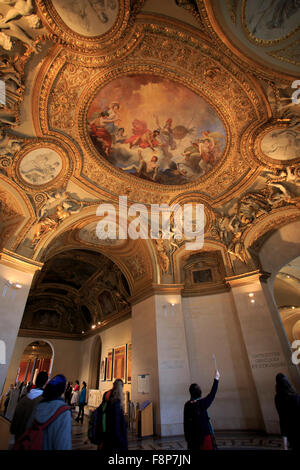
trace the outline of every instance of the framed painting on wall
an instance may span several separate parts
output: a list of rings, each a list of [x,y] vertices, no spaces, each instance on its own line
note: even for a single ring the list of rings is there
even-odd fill
[[[130,384],[131,384],[131,359],[132,343],[128,343],[127,346],[127,365],[126,369],[127,371],[126,375],[127,383]]]
[[[113,365],[114,349],[110,349],[108,352],[107,357],[106,377],[106,381],[112,381],[113,377]]]
[[[123,382],[125,382],[126,374],[126,345],[124,345],[114,348],[114,352],[113,371],[113,376],[114,380],[118,378],[123,380]]]
[[[105,381],[106,375],[107,358],[105,358],[101,361],[100,368],[100,381]]]

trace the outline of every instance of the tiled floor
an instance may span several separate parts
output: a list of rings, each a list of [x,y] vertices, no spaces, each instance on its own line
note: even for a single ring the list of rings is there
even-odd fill
[[[281,436],[265,435],[253,432],[227,431],[216,432],[216,437],[218,448],[222,450],[283,450]],[[186,443],[183,436],[138,439],[134,433],[128,431],[129,450],[186,450]],[[88,418],[85,416],[83,425],[79,424],[73,419],[73,450],[95,450],[96,446],[92,445],[88,440],[87,435]]]

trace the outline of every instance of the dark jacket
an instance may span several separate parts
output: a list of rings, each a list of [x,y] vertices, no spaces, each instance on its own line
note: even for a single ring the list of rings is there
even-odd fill
[[[212,429],[209,422],[209,417],[207,411],[208,407],[212,404],[216,394],[218,386],[218,380],[215,379],[212,388],[210,392],[206,397],[193,400],[189,400],[184,407],[184,433],[186,441],[194,446],[198,447],[203,443],[205,436],[212,433]]]
[[[108,402],[106,416],[106,431],[102,451],[109,453],[128,450],[127,427],[123,411],[121,407],[119,399],[114,402],[112,402],[109,398]]]
[[[33,415],[35,408],[42,399],[42,395],[38,396],[34,399],[30,399],[27,395],[20,400],[17,406],[11,423],[10,430],[11,434],[14,434],[16,440],[32,425]]]
[[[287,437],[289,443],[293,450],[300,450],[300,395],[293,393],[287,394],[275,394],[275,403],[277,411],[279,416],[281,435]]]

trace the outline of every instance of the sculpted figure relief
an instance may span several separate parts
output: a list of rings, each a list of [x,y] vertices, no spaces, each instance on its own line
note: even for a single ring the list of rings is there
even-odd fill
[[[265,185],[262,189],[256,192],[250,192],[244,195],[236,202],[231,207],[225,215],[224,210],[216,211],[217,216],[214,225],[221,241],[226,245],[228,252],[232,254],[243,262],[247,262],[247,251],[242,241],[242,236],[245,230],[261,216],[269,213],[276,208],[291,204],[300,207],[300,197],[284,184],[288,183],[299,184],[300,180],[299,171],[299,167],[287,167],[286,169],[265,172],[264,177],[266,178]]]
[[[6,50],[12,50],[13,46],[11,38],[15,38],[20,40],[35,52],[39,52],[40,47],[34,44],[34,40],[23,28],[20,24],[16,24],[20,19],[24,18],[29,28],[35,29],[40,27],[41,25],[40,19],[33,13],[34,9],[32,0],[0,0],[0,7],[1,4],[10,6],[5,16],[0,21],[0,45]]]

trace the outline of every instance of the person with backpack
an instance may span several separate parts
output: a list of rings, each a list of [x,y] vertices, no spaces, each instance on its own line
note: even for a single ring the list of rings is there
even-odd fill
[[[45,388],[42,396],[42,400],[36,407],[34,413],[34,418],[32,426],[25,432],[15,444],[14,450],[24,449],[25,450],[72,450],[72,420],[70,407],[66,405],[62,397],[66,388],[66,379],[64,375],[59,374],[49,381]]]
[[[11,434],[15,435],[15,440],[17,439],[31,426],[33,417],[34,410],[38,403],[42,400],[43,388],[48,380],[48,376],[47,372],[39,372],[36,379],[36,388],[33,389],[18,402],[11,424],[10,429]]]
[[[218,370],[215,371],[215,376],[212,388],[209,394],[205,397],[201,399],[202,393],[201,389],[197,383],[191,384],[189,390],[191,397],[189,401],[185,403],[184,410],[184,433],[187,444],[189,450],[212,450],[216,449],[215,438],[207,411],[208,408],[212,403],[217,392],[220,375]]]
[[[79,410],[77,418],[74,420],[78,422],[81,420],[81,423],[83,423],[84,415],[84,406],[87,404],[86,399],[86,394],[87,386],[86,382],[83,381],[83,385],[82,389],[80,393],[79,402]]]
[[[291,450],[295,451],[300,449],[300,429],[299,425],[300,421],[300,396],[295,390],[285,375],[281,373],[276,375],[276,386],[275,405],[279,416],[281,436],[283,437],[284,449],[288,451],[288,443],[290,446]]]

